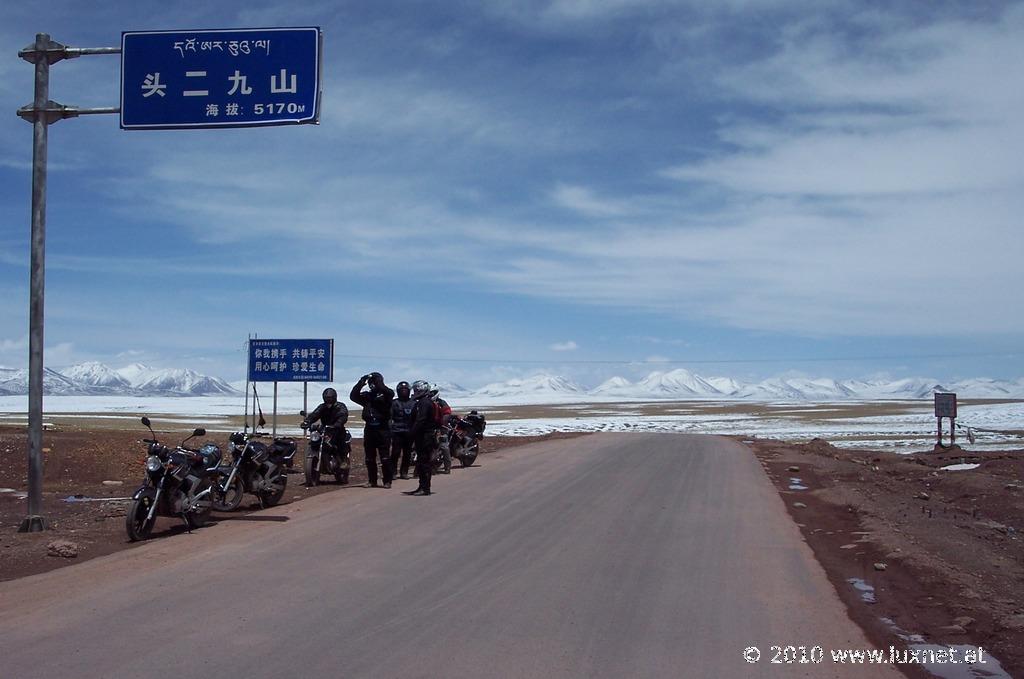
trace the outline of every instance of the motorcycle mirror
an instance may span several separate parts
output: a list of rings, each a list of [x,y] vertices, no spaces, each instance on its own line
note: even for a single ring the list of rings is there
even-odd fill
[[[300,410],[299,413],[299,415],[305,417],[307,413],[305,410]]]
[[[203,428],[196,428],[193,432],[192,436],[194,437],[199,436],[205,436],[207,431]]]
[[[144,416],[141,419],[142,424],[145,426],[150,427],[151,423],[148,417]]]

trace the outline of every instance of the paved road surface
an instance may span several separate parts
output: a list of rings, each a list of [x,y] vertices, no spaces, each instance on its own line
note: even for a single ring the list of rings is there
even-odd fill
[[[436,493],[427,499],[400,495],[415,482],[397,482],[393,490],[352,488],[263,512],[249,521],[233,521],[43,575],[0,584],[0,677],[183,677],[583,677],[886,676],[879,668],[767,664],[767,649],[774,644],[860,648],[872,647],[848,617],[752,454],[731,440],[702,436],[619,434],[550,441],[481,457],[480,466],[435,478]],[[750,645],[766,654],[757,666],[745,664],[740,653]]]

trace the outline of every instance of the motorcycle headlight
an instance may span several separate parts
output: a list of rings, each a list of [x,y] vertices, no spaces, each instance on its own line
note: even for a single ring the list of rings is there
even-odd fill
[[[146,463],[146,468],[148,472],[156,472],[160,470],[163,466],[163,465],[159,458],[154,455],[152,455],[147,458]]]

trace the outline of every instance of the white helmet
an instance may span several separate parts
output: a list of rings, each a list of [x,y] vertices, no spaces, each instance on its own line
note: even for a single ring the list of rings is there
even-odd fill
[[[439,391],[439,387],[436,383],[432,383],[429,385],[430,395],[433,397],[438,395]]]

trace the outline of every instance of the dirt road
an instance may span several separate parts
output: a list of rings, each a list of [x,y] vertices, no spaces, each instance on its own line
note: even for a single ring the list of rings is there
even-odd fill
[[[721,438],[677,435],[596,435],[505,450],[482,459],[481,466],[435,478],[435,495],[427,498],[401,496],[414,482],[397,482],[392,490],[364,489],[329,494],[191,534],[174,537],[42,575],[0,583],[0,674],[19,678],[66,676],[139,677],[174,672],[189,676],[619,677],[718,676],[887,676],[881,667],[769,664],[772,645],[862,649],[873,647],[847,615],[754,456],[739,444]],[[758,665],[745,663],[741,653],[754,645],[762,651]]]

